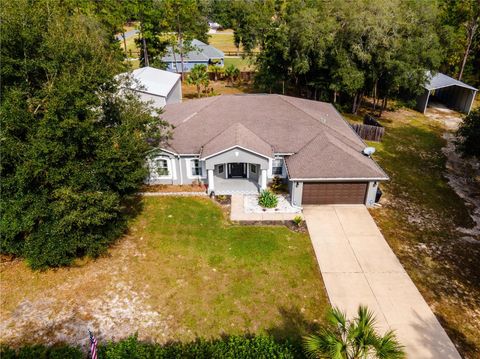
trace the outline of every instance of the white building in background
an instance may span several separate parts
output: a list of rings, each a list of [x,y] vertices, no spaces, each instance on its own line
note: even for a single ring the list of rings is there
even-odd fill
[[[139,95],[142,100],[152,102],[154,107],[162,108],[168,104],[172,104],[182,102],[181,76],[178,74],[150,67],[144,67],[135,70],[130,73],[125,73],[118,76],[128,77],[126,76],[131,74],[131,81],[126,81],[123,87],[123,91],[128,90],[134,91]]]

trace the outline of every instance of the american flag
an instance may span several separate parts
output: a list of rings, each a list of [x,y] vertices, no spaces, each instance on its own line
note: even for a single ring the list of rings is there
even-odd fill
[[[88,330],[90,338],[90,358],[93,359],[98,359],[97,352],[97,345],[98,343],[95,337],[90,330]]]

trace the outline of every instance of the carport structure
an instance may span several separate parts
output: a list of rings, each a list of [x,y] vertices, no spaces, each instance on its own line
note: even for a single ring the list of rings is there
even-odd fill
[[[476,93],[479,90],[460,81],[441,73],[438,73],[433,76],[429,74],[429,79],[423,87],[425,89],[423,94],[417,97],[417,110],[425,114],[425,112],[431,99],[444,104],[448,107],[464,113],[468,114],[471,110]]]

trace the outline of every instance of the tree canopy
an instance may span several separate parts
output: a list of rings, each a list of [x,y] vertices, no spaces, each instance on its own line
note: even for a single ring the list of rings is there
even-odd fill
[[[158,143],[168,132],[163,121],[133,95],[118,96],[118,86],[115,75],[124,70],[121,51],[110,46],[111,32],[95,18],[82,9],[61,2],[20,0],[4,3],[1,10],[0,34],[1,40],[1,137],[0,228],[2,252],[25,257],[34,268],[69,264],[77,256],[87,255],[96,256],[125,229],[127,204],[145,177],[144,157],[151,144]]]

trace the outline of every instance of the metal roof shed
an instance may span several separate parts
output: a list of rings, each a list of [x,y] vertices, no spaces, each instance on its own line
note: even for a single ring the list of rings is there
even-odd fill
[[[468,114],[470,112],[477,90],[477,89],[462,82],[441,73],[434,75],[428,74],[429,81],[423,86],[425,90],[423,94],[417,97],[417,110],[424,114],[428,106],[428,103],[431,98],[443,103],[447,106],[454,109]]]

